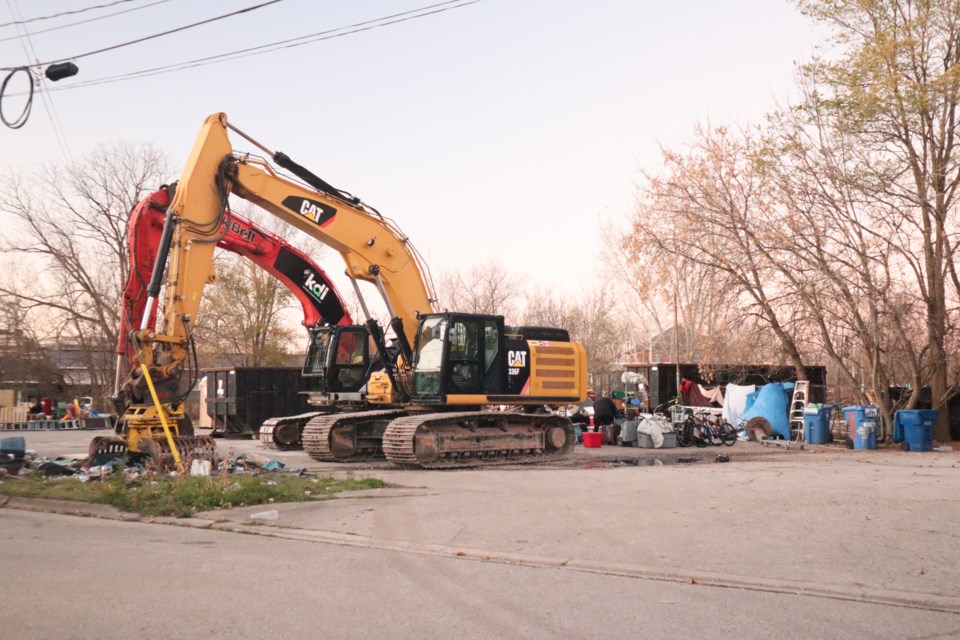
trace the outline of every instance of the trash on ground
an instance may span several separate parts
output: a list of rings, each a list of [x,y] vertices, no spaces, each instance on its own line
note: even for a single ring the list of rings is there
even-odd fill
[[[190,475],[194,477],[202,477],[211,475],[212,464],[210,460],[201,460],[195,459],[191,461],[190,471]]]
[[[77,472],[68,465],[63,465],[53,461],[43,461],[34,468],[34,471],[38,472],[47,477],[64,476],[73,475]]]

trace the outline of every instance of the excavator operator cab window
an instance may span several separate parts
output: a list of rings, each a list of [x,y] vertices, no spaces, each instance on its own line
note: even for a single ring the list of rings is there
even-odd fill
[[[417,339],[414,348],[414,395],[422,398],[452,395],[474,395],[504,392],[505,367],[503,355],[504,325],[502,316],[487,316],[468,314],[440,314],[421,317]]]
[[[307,355],[304,363],[303,372],[303,376],[314,377],[324,377],[328,363],[329,352],[334,333],[332,329],[326,327],[318,330],[311,331],[311,337]]]
[[[447,319],[441,316],[425,317],[421,322],[416,342],[413,365],[414,369],[414,395],[420,395],[432,396],[441,394],[441,374],[444,349],[447,333]]]
[[[482,367],[484,356],[484,328],[482,319],[470,317],[452,319],[448,335],[449,343],[447,377],[447,393],[473,394],[482,392]]]
[[[368,350],[368,333],[362,329],[342,329],[339,334],[335,363],[337,390],[350,391],[360,389],[366,378],[369,359]]]

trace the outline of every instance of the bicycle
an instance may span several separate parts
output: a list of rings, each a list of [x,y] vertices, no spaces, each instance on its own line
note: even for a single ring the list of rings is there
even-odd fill
[[[683,420],[678,427],[674,427],[677,434],[677,444],[681,447],[690,447],[695,443],[694,436],[694,432],[697,427],[697,423],[690,409],[685,409]]]
[[[731,424],[725,420],[710,415],[705,412],[699,412],[695,418],[691,415],[688,419],[692,423],[690,429],[690,436],[693,444],[698,447],[715,446],[733,446],[737,439],[737,432]],[[688,427],[685,419],[684,430]]]

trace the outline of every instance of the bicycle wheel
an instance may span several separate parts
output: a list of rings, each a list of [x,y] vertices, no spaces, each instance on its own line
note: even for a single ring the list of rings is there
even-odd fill
[[[681,425],[677,433],[677,444],[681,447],[690,447],[693,443],[693,429],[694,427],[692,421],[686,420]]]
[[[693,441],[695,446],[701,448],[706,447],[710,445],[710,435],[708,429],[701,425],[696,425],[693,430]]]
[[[738,438],[737,432],[729,422],[725,421],[721,423],[720,430],[720,436],[724,445],[729,446],[733,446],[736,442]]]
[[[720,426],[711,425],[709,429],[710,440],[710,444],[714,446],[722,446],[724,443]]]

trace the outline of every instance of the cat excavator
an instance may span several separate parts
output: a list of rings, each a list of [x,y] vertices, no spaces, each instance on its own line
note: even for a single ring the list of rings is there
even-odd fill
[[[155,331],[144,325],[130,334],[139,362],[121,386],[126,402],[119,426],[129,450],[143,451],[169,464],[179,460],[177,446],[186,436],[177,432],[193,346],[193,331],[205,286],[214,279],[213,250],[230,224],[229,196],[233,195],[249,201],[340,253],[366,319],[365,327],[383,360],[384,368],[367,380],[367,402],[385,406],[381,410],[335,413],[310,419],[303,432],[303,448],[316,460],[348,461],[381,455],[397,465],[424,468],[454,468],[543,461],[566,456],[575,442],[573,425],[564,417],[532,410],[546,405],[583,402],[586,391],[586,353],[562,328],[507,326],[502,316],[438,310],[424,261],[396,224],[356,196],[336,188],[280,152],[274,152],[233,125],[222,112],[206,118],[169,204],[147,295],[145,318],[154,312],[166,272],[162,326]],[[391,319],[385,329],[372,317],[359,286],[361,282],[374,285]],[[235,152],[227,131],[235,133],[265,153],[273,163],[255,154]],[[491,405],[520,406],[528,410],[502,411],[487,409]],[[191,455],[205,455],[206,446],[193,447]],[[295,177],[281,175],[274,165]]]
[[[218,247],[248,259],[282,283],[300,303],[303,311],[303,323],[309,334],[309,348],[303,375],[310,383],[305,394],[309,403],[319,410],[303,414],[270,418],[260,428],[260,441],[266,448],[289,449],[300,447],[302,429],[310,418],[344,408],[361,408],[365,406],[366,378],[380,368],[379,357],[363,326],[354,325],[339,293],[323,269],[308,256],[281,237],[232,212],[229,228],[223,228]],[[137,351],[129,336],[129,328],[140,325],[146,303],[145,286],[154,264],[161,238],[165,212],[174,195],[175,185],[164,185],[159,190],[144,197],[132,208],[128,223],[129,268],[127,281],[123,290],[117,361],[118,380],[115,396],[119,394],[120,373],[136,361]],[[190,425],[181,420],[181,435],[189,435]],[[152,328],[155,324],[155,312],[145,325]],[[112,444],[116,442],[100,441],[97,445]]]

